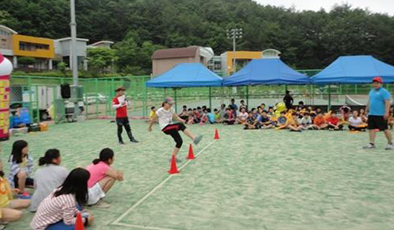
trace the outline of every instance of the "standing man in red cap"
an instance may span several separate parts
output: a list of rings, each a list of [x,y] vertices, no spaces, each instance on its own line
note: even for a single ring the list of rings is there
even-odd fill
[[[123,87],[119,87],[115,90],[116,94],[116,95],[112,102],[113,108],[116,109],[116,123],[118,128],[117,130],[118,140],[120,144],[124,144],[122,137],[123,127],[124,126],[128,136],[131,142],[135,143],[139,142],[133,137],[129,123],[129,121],[127,113],[127,106],[131,104],[130,103],[127,99],[124,94],[125,89]]]
[[[392,150],[393,148],[392,135],[388,128],[388,122],[390,106],[390,101],[391,95],[387,90],[382,87],[383,81],[381,77],[374,77],[372,83],[373,88],[369,94],[369,99],[366,108],[366,112],[368,115],[368,123],[369,137],[370,143],[362,148],[367,149],[374,149],[375,145],[376,131],[384,131],[385,135],[387,139],[388,143],[385,149],[388,150]]]

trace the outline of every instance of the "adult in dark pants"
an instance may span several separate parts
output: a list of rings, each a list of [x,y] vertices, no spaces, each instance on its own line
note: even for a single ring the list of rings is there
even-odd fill
[[[285,102],[286,107],[288,110],[291,109],[294,101],[293,97],[290,95],[290,91],[286,91],[286,93],[283,99],[284,104]]]
[[[172,156],[176,156],[179,151],[183,143],[182,137],[180,136],[179,131],[181,131],[193,141],[197,145],[201,140],[203,136],[201,135],[197,136],[197,137],[187,130],[186,126],[184,125],[185,121],[178,116],[172,106],[174,103],[173,99],[168,97],[163,103],[161,108],[156,111],[156,115],[152,119],[149,125],[148,131],[151,132],[152,130],[152,126],[155,122],[158,117],[161,130],[166,134],[171,136],[174,140],[176,144]],[[173,123],[174,117],[180,123]],[[180,161],[178,158],[175,160]]]
[[[124,144],[122,137],[123,127],[124,127],[131,142],[135,143],[139,143],[138,142],[133,136],[131,130],[127,113],[127,108],[130,104],[130,103],[126,98],[124,94],[125,89],[122,87],[120,87],[115,90],[117,96],[113,99],[112,104],[114,109],[116,109],[116,123],[118,128],[117,129],[118,140],[120,144]]]
[[[388,143],[385,149],[388,150],[392,150],[393,148],[392,137],[391,133],[388,129],[388,122],[390,106],[390,101],[391,95],[387,90],[382,87],[383,81],[381,77],[374,77],[372,84],[373,88],[369,94],[369,99],[366,108],[366,112],[368,115],[368,123],[369,137],[370,143],[362,148],[367,149],[371,149],[375,148],[375,140],[377,131],[384,131],[385,135],[387,139]]]

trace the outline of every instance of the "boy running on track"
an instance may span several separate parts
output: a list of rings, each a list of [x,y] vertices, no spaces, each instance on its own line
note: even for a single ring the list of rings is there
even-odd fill
[[[118,140],[120,144],[124,144],[122,137],[123,127],[124,126],[128,136],[131,142],[135,143],[139,143],[138,142],[133,136],[131,130],[127,113],[127,106],[130,105],[130,101],[129,103],[124,95],[124,93],[125,89],[123,87],[119,87],[115,90],[116,94],[116,95],[112,102],[113,108],[116,109],[116,123],[118,128],[117,130]]]
[[[176,144],[172,156],[176,156],[179,151],[183,143],[183,141],[179,133],[181,131],[192,140],[196,145],[202,140],[203,136],[201,135],[197,136],[197,137],[187,130],[186,126],[184,125],[185,121],[178,116],[172,106],[174,103],[173,98],[167,97],[163,103],[161,108],[157,110],[155,115],[150,122],[148,130],[150,133],[152,130],[152,126],[158,117],[160,127],[162,131],[166,134],[171,136],[174,140]],[[173,123],[173,117],[180,122],[181,123]],[[181,161],[178,158],[177,161]]]

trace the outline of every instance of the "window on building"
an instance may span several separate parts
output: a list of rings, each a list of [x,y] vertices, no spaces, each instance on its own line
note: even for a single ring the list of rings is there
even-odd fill
[[[26,44],[24,43],[20,43],[19,45],[19,49],[22,50],[26,50]]]

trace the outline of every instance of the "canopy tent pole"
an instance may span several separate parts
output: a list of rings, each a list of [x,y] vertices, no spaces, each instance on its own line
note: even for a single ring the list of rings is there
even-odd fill
[[[212,92],[210,91],[212,91],[210,86],[209,88],[209,107],[212,111]]]
[[[329,85],[328,88],[328,97],[329,95],[328,102],[328,111],[331,110],[331,85]]]
[[[249,86],[246,86],[246,104],[249,109]]]
[[[175,104],[174,102],[175,107],[175,111],[177,114],[177,88],[174,88],[174,100]]]

